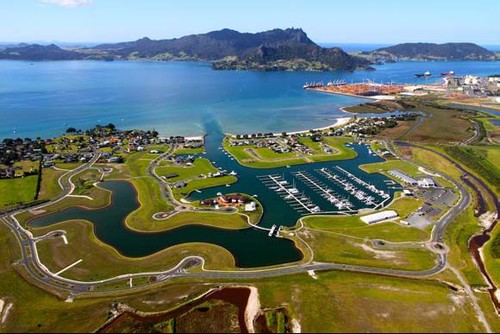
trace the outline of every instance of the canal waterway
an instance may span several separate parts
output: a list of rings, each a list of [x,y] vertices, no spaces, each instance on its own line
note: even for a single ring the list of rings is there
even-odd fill
[[[137,193],[131,183],[124,181],[108,181],[100,186],[113,192],[111,205],[103,209],[91,210],[75,207],[56,213],[38,218],[29,223],[34,227],[44,227],[63,221],[77,219],[88,220],[93,224],[95,233],[100,240],[116,249],[122,254],[128,257],[143,257],[175,245],[192,242],[202,242],[218,245],[228,250],[235,257],[237,266],[246,268],[250,267],[267,266],[302,260],[303,255],[291,240],[273,237],[269,237],[267,232],[252,228],[240,230],[229,230],[198,225],[190,225],[159,233],[139,233],[126,228],[124,222],[127,215],[138,208]],[[282,226],[294,226],[301,215],[275,191],[265,186],[258,176],[273,174],[281,175],[325,212],[339,210],[324,198],[314,189],[298,179],[294,173],[301,171],[314,177],[343,197],[352,201],[354,211],[368,206],[343,191],[340,186],[321,176],[319,170],[325,168],[334,172],[338,166],[366,181],[388,194],[389,198],[385,199],[378,197],[376,201],[386,200],[385,204],[389,203],[397,187],[388,185],[387,178],[379,174],[366,174],[357,167],[362,164],[384,161],[380,157],[370,154],[367,146],[352,144],[352,148],[359,154],[356,159],[343,161],[318,163],[271,169],[252,169],[240,165],[220,148],[224,134],[216,119],[207,117],[205,122],[206,138],[206,157],[218,167],[238,173],[239,181],[229,187],[223,186],[204,190],[200,193],[193,193],[190,199],[194,200],[215,197],[217,193],[244,193],[257,196],[265,209],[260,226],[269,228],[273,225]]]

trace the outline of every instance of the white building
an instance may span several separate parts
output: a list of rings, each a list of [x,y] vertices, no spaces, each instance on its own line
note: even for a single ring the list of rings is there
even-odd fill
[[[430,178],[425,178],[418,181],[418,186],[424,188],[432,188],[437,187],[436,183]]]
[[[253,202],[253,201],[245,205],[245,212],[252,212],[256,211],[256,202]]]
[[[391,210],[387,210],[385,211],[384,211],[365,216],[364,216],[360,218],[364,223],[368,224],[372,224],[386,220],[391,219],[397,218],[399,216],[398,215],[395,211]]]

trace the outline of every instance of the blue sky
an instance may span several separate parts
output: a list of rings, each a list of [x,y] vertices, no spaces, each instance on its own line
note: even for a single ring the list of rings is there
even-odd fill
[[[180,37],[185,35],[229,28],[244,32],[256,32],[276,28],[301,27],[315,42],[362,43],[436,42],[474,42],[480,44],[500,44],[500,0],[423,0],[415,1],[393,0],[251,0],[244,1],[234,0],[87,0],[0,0],[0,42],[58,41],[71,42],[113,42],[134,40],[146,36],[155,39]]]

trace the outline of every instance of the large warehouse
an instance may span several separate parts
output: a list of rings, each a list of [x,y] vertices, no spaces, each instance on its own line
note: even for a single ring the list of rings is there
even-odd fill
[[[384,211],[365,216],[361,217],[362,221],[367,224],[371,224],[383,221],[389,219],[397,218],[399,216],[398,215],[395,211],[391,210],[388,210]]]

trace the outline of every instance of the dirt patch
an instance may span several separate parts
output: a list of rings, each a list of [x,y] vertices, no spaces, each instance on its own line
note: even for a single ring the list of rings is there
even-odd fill
[[[180,307],[172,311],[159,313],[143,313],[132,309],[125,305],[118,305],[119,315],[112,321],[99,329],[98,332],[104,333],[125,332],[210,332],[218,333],[233,332],[247,332],[253,329],[253,321],[260,311],[260,305],[257,288],[239,287],[224,288],[211,292],[204,296]]]
[[[5,308],[2,315],[1,322],[3,324],[5,323],[10,312],[13,306],[13,303],[9,303]]]
[[[364,244],[357,245],[362,248],[364,251],[369,252],[374,254],[376,259],[392,259],[397,258],[397,256],[395,252],[391,251],[383,251],[374,249],[371,247],[365,244]]]

